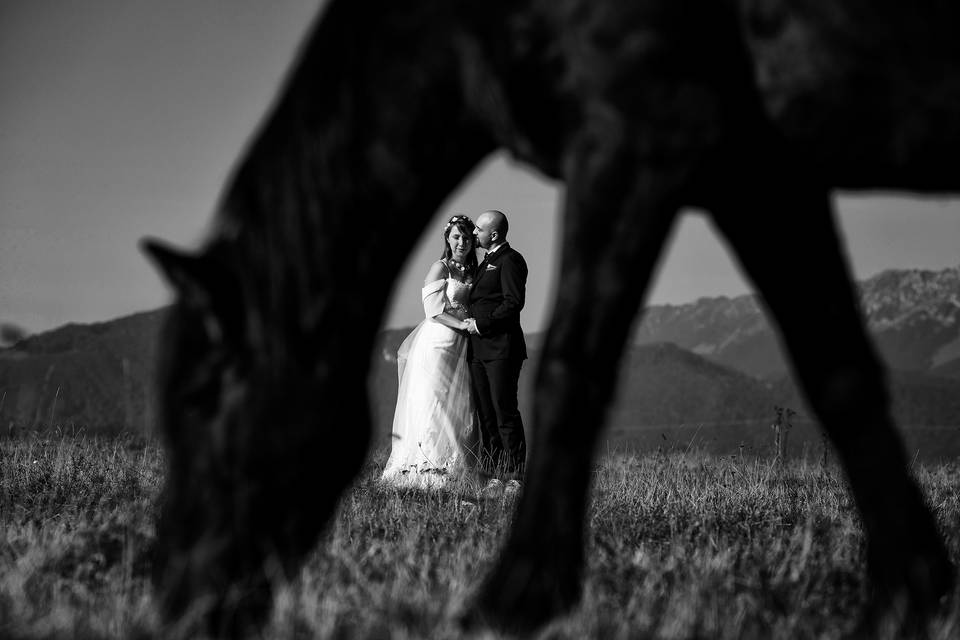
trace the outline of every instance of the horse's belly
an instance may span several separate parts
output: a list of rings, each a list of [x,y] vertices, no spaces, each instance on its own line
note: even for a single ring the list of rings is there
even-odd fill
[[[769,0],[748,4],[745,18],[747,43],[753,62],[756,87],[767,115],[792,146],[813,160],[834,186],[850,188],[884,188],[929,191],[960,192],[960,174],[950,167],[960,150],[960,49],[943,41],[943,28],[932,15],[928,20],[895,24],[897,15],[878,16],[858,7],[859,13],[850,8],[853,3],[807,3],[799,10],[791,0]]]

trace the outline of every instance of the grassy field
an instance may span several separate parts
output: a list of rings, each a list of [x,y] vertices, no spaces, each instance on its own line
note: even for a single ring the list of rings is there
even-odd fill
[[[588,524],[588,567],[584,598],[579,608],[541,632],[543,638],[767,638],[838,638],[852,627],[864,597],[862,540],[853,508],[836,469],[800,460],[780,470],[765,460],[711,457],[694,452],[642,454],[608,453],[598,463]],[[125,638],[158,634],[149,578],[155,500],[162,482],[163,454],[156,446],[123,438],[110,440],[34,435],[0,444],[0,638]],[[480,501],[469,489],[425,493],[384,488],[375,482],[384,451],[367,465],[297,581],[280,589],[272,621],[264,636],[271,638],[430,638],[459,636],[452,617],[489,566],[510,523],[513,504],[508,500]],[[955,561],[960,553],[960,465],[916,468],[943,528]],[[931,638],[960,637],[960,598],[955,595],[931,626]]]

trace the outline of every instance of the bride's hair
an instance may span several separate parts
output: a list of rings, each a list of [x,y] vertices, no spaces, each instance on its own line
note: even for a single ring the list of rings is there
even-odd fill
[[[455,227],[471,239],[472,250],[468,252],[467,259],[465,265],[468,275],[472,274],[478,265],[476,254],[476,241],[474,235],[475,225],[469,217],[464,215],[455,215],[446,223],[443,234],[443,251],[441,257],[445,262],[451,259],[452,253],[449,246],[448,239],[451,230]]]

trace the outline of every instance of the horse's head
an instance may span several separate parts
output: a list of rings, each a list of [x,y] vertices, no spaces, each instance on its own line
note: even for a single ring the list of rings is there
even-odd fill
[[[145,241],[143,247],[172,286],[176,297],[167,315],[158,352],[158,392],[160,429],[164,435],[169,461],[160,531],[163,542],[156,570],[166,611],[177,619],[196,605],[199,597],[229,587],[241,590],[237,602],[217,596],[207,622],[215,626],[241,624],[233,615],[258,617],[269,603],[263,557],[298,557],[312,546],[317,531],[363,458],[369,437],[363,384],[356,383],[366,359],[358,354],[353,372],[330,367],[323,358],[314,358],[319,343],[301,329],[311,321],[305,317],[299,327],[273,325],[268,318],[300,317],[269,308],[233,247],[220,241],[195,254],[172,249],[156,241]],[[217,565],[219,574],[210,576],[206,568]],[[287,567],[283,559],[272,566]]]
[[[237,278],[231,271],[222,252],[210,250],[204,253],[190,254],[173,249],[157,241],[146,240],[142,248],[152,259],[174,290],[175,300],[166,321],[158,362],[162,422],[167,427],[175,427],[179,433],[193,433],[199,435],[211,425],[218,431],[229,432],[228,424],[240,400],[247,395],[248,382],[245,378],[251,367],[252,355],[246,336],[246,319],[242,311]],[[170,434],[172,442],[178,441],[177,434]]]
[[[267,296],[262,274],[252,273],[236,247],[224,241],[215,242],[196,254],[179,251],[149,239],[142,246],[175,290],[175,299],[167,318],[159,352],[158,375],[161,425],[170,445],[191,459],[202,460],[206,455],[225,479],[255,477],[258,462],[283,450],[305,453],[298,441],[316,441],[314,435],[331,413],[329,402],[317,391],[335,386],[340,377],[352,387],[365,368],[362,357],[351,371],[329,367],[329,359],[343,360],[348,357],[349,345],[330,351],[330,340],[318,325],[320,317],[311,317],[325,307],[322,300],[316,305],[303,304],[290,294],[286,305],[283,296]],[[332,432],[325,444],[350,451],[366,444],[366,437],[346,437],[366,430],[366,417],[363,405],[357,405],[351,429]],[[278,280],[273,287],[289,291],[291,285]],[[282,442],[274,436],[283,431]]]

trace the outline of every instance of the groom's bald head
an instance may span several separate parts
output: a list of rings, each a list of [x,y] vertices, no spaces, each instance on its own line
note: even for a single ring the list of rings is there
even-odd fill
[[[480,215],[480,219],[484,219],[486,216],[491,231],[497,231],[499,235],[499,242],[505,242],[509,225],[506,217],[504,213],[498,210],[489,210]]]
[[[490,210],[481,214],[476,221],[476,227],[474,232],[479,246],[486,250],[493,248],[505,242],[508,229],[508,225],[506,217],[502,212],[495,210]]]

